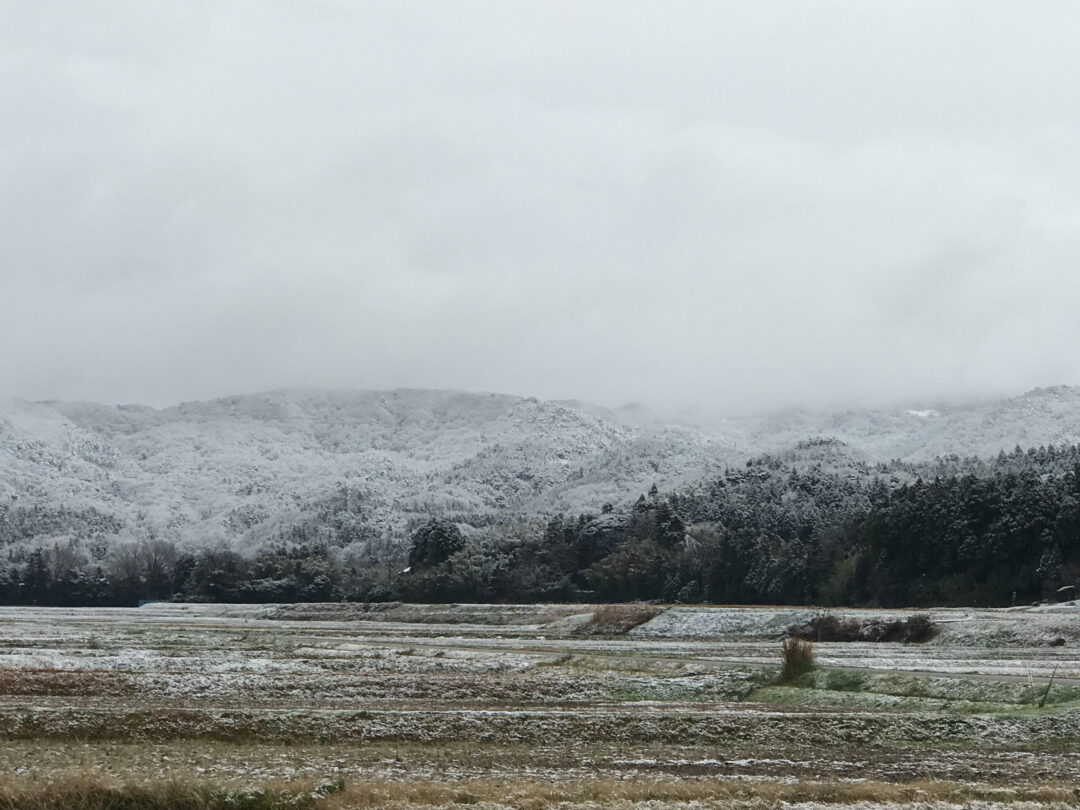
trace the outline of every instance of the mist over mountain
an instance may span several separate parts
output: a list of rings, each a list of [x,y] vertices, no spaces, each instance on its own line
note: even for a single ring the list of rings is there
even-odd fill
[[[109,542],[156,537],[184,546],[254,548],[298,528],[332,524],[341,543],[404,536],[410,527],[433,516],[455,516],[479,523],[600,510],[604,504],[626,504],[654,485],[664,492],[689,486],[762,454],[788,453],[806,463],[862,467],[893,460],[926,462],[945,455],[990,457],[1005,449],[1080,443],[1080,388],[1054,387],[972,406],[923,410],[858,410],[836,413],[797,411],[731,419],[666,420],[639,405],[615,410],[577,401],[546,402],[508,395],[419,390],[367,391],[278,391],[161,408],[86,403],[9,401],[0,405],[0,510],[40,515],[6,538],[8,542],[51,542],[74,535],[94,535]],[[808,446],[806,439],[831,439]]]

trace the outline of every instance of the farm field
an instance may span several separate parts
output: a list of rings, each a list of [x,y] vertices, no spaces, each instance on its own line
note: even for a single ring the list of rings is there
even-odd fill
[[[164,802],[145,806],[355,807],[484,806],[534,807],[887,806],[1074,806],[1080,799],[1080,609],[1074,604],[1000,610],[932,610],[937,635],[927,643],[825,642],[814,644],[818,669],[789,684],[778,685],[780,640],[787,627],[814,615],[799,608],[662,608],[649,606],[191,605],[157,603],[134,609],[0,608],[0,806],[81,806],[71,798],[109,790],[146,791]],[[845,618],[888,619],[909,614],[844,610]],[[183,805],[180,794],[203,803]]]

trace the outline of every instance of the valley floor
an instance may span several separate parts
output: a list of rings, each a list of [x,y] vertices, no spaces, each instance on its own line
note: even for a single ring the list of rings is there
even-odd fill
[[[281,807],[404,807],[467,804],[518,807],[677,807],[810,805],[897,806],[1073,806],[1080,798],[1080,614],[1071,609],[933,612],[942,633],[926,644],[824,643],[815,645],[819,669],[789,685],[776,684],[780,631],[807,611],[776,608],[671,608],[630,629],[617,621],[623,608],[596,610],[587,606],[253,606],[152,604],[136,610],[0,608],[0,807],[45,806],[33,798],[166,785],[227,791],[284,790]]]

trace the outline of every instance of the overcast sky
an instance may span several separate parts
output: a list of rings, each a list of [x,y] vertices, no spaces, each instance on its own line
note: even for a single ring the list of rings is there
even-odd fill
[[[0,396],[162,404],[281,387],[447,387],[664,407],[690,404],[725,412],[967,398],[1080,380],[1080,5],[1073,2],[588,2],[276,0],[0,1]]]

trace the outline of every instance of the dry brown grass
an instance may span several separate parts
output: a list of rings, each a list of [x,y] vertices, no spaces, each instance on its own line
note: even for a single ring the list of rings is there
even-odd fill
[[[8,777],[0,781],[0,810],[219,810],[367,810],[374,808],[450,807],[491,802],[517,810],[539,810],[555,806],[621,806],[644,802],[759,807],[801,802],[815,802],[842,805],[864,802],[922,806],[934,802],[967,803],[979,801],[1007,804],[1026,802],[1065,807],[1080,801],[1080,789],[1063,783],[1021,787],[995,787],[943,781],[924,781],[900,784],[879,782],[820,782],[643,780],[598,779],[562,782],[472,780],[463,782],[362,782],[344,786],[277,785],[247,790],[228,789],[198,782],[139,785],[123,785],[90,778],[61,781],[31,781]]]
[[[936,801],[961,803],[984,801],[1004,803],[1025,802],[1065,805],[1080,801],[1080,789],[1067,784],[1009,788],[949,782],[924,781],[901,784],[878,782],[812,782],[746,781],[630,780],[599,779],[561,783],[537,782],[470,781],[461,783],[362,783],[351,785],[319,806],[331,810],[380,808],[443,807],[465,804],[495,803],[518,810],[537,810],[557,806],[592,805],[621,805],[644,802],[673,803],[722,803],[727,806],[814,802],[841,804],[876,802],[894,804],[922,804]]]
[[[270,786],[246,789],[232,789],[199,782],[170,782],[143,784],[124,784],[92,777],[57,780],[25,780],[9,778],[0,783],[0,810],[286,810],[315,810],[321,806],[326,794],[337,786],[322,790],[306,787],[288,787]]]
[[[791,683],[813,670],[815,666],[812,643],[798,638],[788,638],[781,645],[781,669],[778,679],[778,683]]]
[[[593,609],[591,621],[581,629],[584,633],[599,635],[624,635],[632,629],[651,620],[663,611],[659,608],[647,605],[622,604],[599,605]]]
[[[0,695],[15,696],[88,696],[129,694],[132,690],[131,680],[120,673],[86,670],[66,670],[50,668],[0,668]]]

